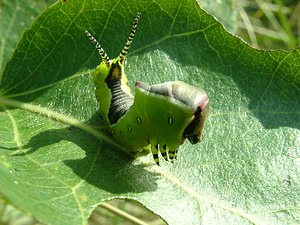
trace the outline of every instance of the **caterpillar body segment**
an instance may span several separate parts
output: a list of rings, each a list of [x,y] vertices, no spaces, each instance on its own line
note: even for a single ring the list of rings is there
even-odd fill
[[[209,107],[209,100],[205,91],[200,88],[181,81],[174,81],[153,85],[152,86],[142,82],[136,82],[135,87],[135,96],[133,96],[127,82],[127,78],[124,72],[124,67],[126,56],[131,45],[135,34],[140,16],[139,12],[134,19],[131,31],[124,47],[117,58],[110,60],[102,47],[90,33],[86,31],[87,36],[95,46],[98,51],[102,61],[92,74],[95,85],[95,92],[96,98],[99,102],[99,113],[105,122],[113,138],[130,152],[134,153],[146,148],[151,151],[155,162],[159,165],[159,152],[165,160],[173,162],[176,159],[179,146],[187,139],[193,144],[195,144],[202,140],[204,123],[208,115]]]

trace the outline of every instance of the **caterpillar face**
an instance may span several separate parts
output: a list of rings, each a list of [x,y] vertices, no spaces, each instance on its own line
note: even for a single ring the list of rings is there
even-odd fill
[[[209,101],[208,97],[206,93],[203,89],[185,83],[181,81],[174,81],[172,82],[168,82],[160,84],[150,86],[142,82],[136,82],[136,86],[149,92],[155,94],[164,96],[172,101],[176,100],[182,103],[187,107],[191,107],[193,109],[194,113],[191,121],[184,131],[183,135],[183,139],[187,138],[193,144],[195,144],[202,140],[203,136],[204,121],[205,121],[208,115],[209,109]],[[170,125],[172,120],[173,121],[172,117],[170,117],[169,121]]]
[[[175,81],[158,84],[151,86],[142,82],[136,82],[135,89],[135,96],[133,97],[127,83],[127,79],[124,70],[124,65],[125,59],[135,34],[140,14],[138,13],[133,23],[131,32],[127,41],[123,49],[117,58],[110,60],[101,46],[90,33],[86,31],[87,36],[95,45],[102,59],[102,61],[93,73],[93,80],[96,86],[95,93],[98,100],[99,98],[99,112],[115,140],[127,148],[129,152],[136,152],[142,149],[150,149],[153,155],[155,162],[159,165],[158,153],[160,152],[165,159],[173,162],[177,155],[178,148],[187,138],[193,145],[201,141],[203,134],[204,123],[208,115],[209,107],[209,100],[206,93],[203,89],[185,83],[181,81]]]

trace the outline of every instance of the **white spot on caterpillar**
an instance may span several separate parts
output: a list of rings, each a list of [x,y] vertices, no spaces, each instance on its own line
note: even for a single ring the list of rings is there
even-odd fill
[[[137,121],[140,125],[142,122],[140,117],[137,117]]]
[[[171,116],[168,118],[168,122],[170,126],[171,125],[173,124],[173,118]]]
[[[132,128],[129,124],[128,126],[128,131],[131,132],[132,132]]]

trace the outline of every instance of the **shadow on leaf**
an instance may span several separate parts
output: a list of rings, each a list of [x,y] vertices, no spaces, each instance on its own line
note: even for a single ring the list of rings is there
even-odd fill
[[[106,144],[95,138],[91,135],[75,127],[66,127],[68,128],[46,130],[31,138],[30,142],[22,149],[30,149],[25,152],[17,152],[13,153],[13,156],[23,156],[31,154],[48,146],[52,147],[56,145],[60,142],[65,142],[61,145],[67,144],[65,153],[60,154],[66,159],[63,159],[64,164],[71,168],[75,174],[88,183],[102,190],[104,190],[110,193],[123,194],[131,192],[135,193],[150,192],[155,191],[157,188],[156,180],[158,175],[147,170],[145,165],[141,164],[135,164],[133,160],[129,155]],[[72,142],[85,152],[85,158],[78,158],[78,148],[74,148],[74,155],[66,152],[70,150],[69,143]],[[61,152],[61,148],[58,151],[56,147],[53,154]],[[40,154],[49,154],[42,150]]]

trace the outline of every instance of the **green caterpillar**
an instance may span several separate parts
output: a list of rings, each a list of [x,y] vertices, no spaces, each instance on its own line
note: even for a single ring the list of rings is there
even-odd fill
[[[209,100],[206,93],[203,89],[185,83],[181,81],[176,81],[168,82],[151,86],[142,82],[136,82],[135,87],[135,96],[131,95],[131,90],[127,84],[127,80],[124,70],[125,59],[134,37],[140,16],[139,12],[134,19],[131,32],[123,49],[117,58],[110,60],[102,47],[90,33],[86,30],[86,34],[97,49],[102,59],[102,61],[92,74],[95,85],[95,94],[99,104],[99,113],[105,122],[113,137],[118,143],[133,153],[143,149],[147,149],[151,151],[155,162],[159,165],[158,151],[162,154],[163,158],[172,162],[176,159],[178,148],[183,143],[186,138],[193,144],[198,143],[202,138],[204,123],[208,115],[209,107]]]

